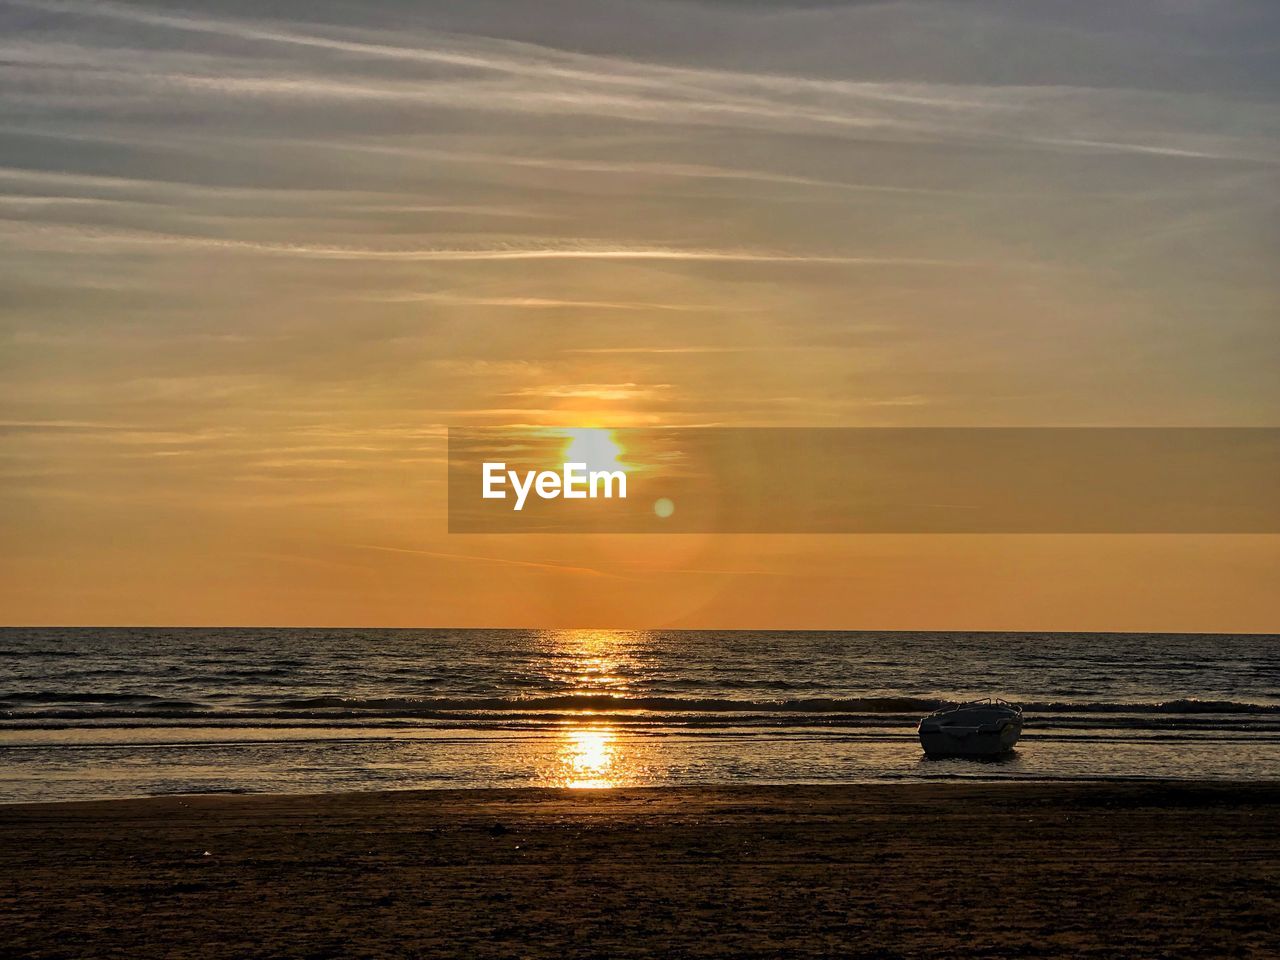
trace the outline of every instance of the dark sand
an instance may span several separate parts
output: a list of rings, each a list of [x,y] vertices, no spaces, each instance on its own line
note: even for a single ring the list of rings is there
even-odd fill
[[[7,957],[384,957],[421,956],[570,958],[589,957],[1280,957],[1280,785],[982,784],[942,783],[880,786],[665,789],[605,791],[454,791],[294,797],[200,797],[0,807],[0,955]]]

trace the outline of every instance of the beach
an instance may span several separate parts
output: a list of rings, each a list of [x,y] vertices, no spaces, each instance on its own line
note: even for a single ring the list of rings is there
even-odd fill
[[[678,787],[610,790],[526,789],[408,791],[310,795],[196,795],[71,803],[11,804],[0,808],[0,957],[138,957],[716,957],[1280,957],[1280,784],[1149,782],[935,783]]]

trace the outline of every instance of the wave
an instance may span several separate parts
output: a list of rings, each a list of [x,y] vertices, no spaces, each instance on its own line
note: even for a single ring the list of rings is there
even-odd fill
[[[922,715],[958,702],[946,699],[905,696],[750,700],[729,698],[654,696],[623,696],[584,693],[521,697],[346,697],[338,695],[241,701],[215,708],[206,703],[130,692],[41,692],[0,694],[0,719],[47,717],[51,719],[96,719],[131,715],[156,719],[196,716],[211,719],[261,717],[326,719],[343,717],[430,718],[466,713],[481,714],[540,713],[559,711],[605,713],[635,712],[686,715],[707,714],[805,714]],[[1187,698],[1158,702],[1043,701],[1022,703],[1026,714],[1142,714],[1149,715],[1280,714],[1280,704]]]
[[[147,694],[113,692],[45,691],[0,694],[0,703],[128,703],[132,704],[163,701],[169,698]]]
[[[1192,698],[1183,698],[1168,701],[1128,703],[1120,702],[1049,702],[1045,703],[1031,702],[1022,704],[1025,713],[1052,713],[1059,712],[1082,713],[1137,713],[1160,714],[1213,714],[1217,713],[1250,714],[1280,714],[1280,704],[1270,704],[1242,701],[1220,700],[1203,700]]]
[[[719,698],[652,696],[625,697],[606,694],[562,694],[528,697],[415,698],[347,698],[336,696],[279,700],[263,705],[279,709],[394,710],[535,711],[552,710],[692,712],[838,712],[879,713],[928,712],[944,706],[948,701],[901,697],[836,699],[814,698],[770,700],[746,700]]]

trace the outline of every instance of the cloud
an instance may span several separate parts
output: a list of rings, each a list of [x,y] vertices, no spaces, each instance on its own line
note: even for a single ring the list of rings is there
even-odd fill
[[[776,346],[724,345],[679,345],[664,347],[637,346],[580,348],[576,347],[566,348],[563,352],[571,354],[628,355],[656,355],[661,356],[687,354],[691,355],[733,353],[750,353],[813,349],[818,348],[795,345]]]
[[[291,258],[340,261],[453,262],[564,260],[662,261],[801,264],[852,266],[977,267],[979,262],[919,257],[894,257],[788,253],[764,250],[696,249],[587,245],[571,246],[562,241],[557,246],[505,247],[468,249],[452,248],[389,248],[385,249],[228,239],[202,236],[40,225],[26,226],[20,221],[9,220],[11,239],[30,247],[71,249],[98,246],[105,252],[146,246],[214,252],[260,254]],[[26,227],[15,232],[17,225]]]
[[[556,399],[587,399],[603,401],[639,400],[652,397],[671,388],[671,384],[645,384],[629,383],[595,384],[578,384],[535,386],[507,392],[504,396],[519,397],[532,397]]]
[[[660,303],[641,301],[612,301],[580,300],[534,297],[490,297],[440,292],[405,292],[401,293],[369,294],[364,298],[378,302],[405,303],[420,302],[462,307],[494,307],[537,310],[560,309],[698,312],[714,308],[682,303]]]
[[[605,571],[592,567],[547,561],[534,561],[495,556],[479,555],[369,544],[351,544],[352,549],[383,552],[442,560],[481,563],[546,571],[556,573],[595,578],[622,580],[631,580],[635,578]]]
[[[115,433],[134,428],[120,424],[77,421],[29,420],[0,420],[0,434],[72,434]]]
[[[1265,347],[1275,304],[1273,206],[1279,124],[1274,83],[1252,65],[1273,37],[1243,5],[1137,5],[1107,16],[1101,3],[1047,11],[1034,5],[884,3],[804,10],[635,0],[591,17],[521,15],[520,4],[239,5],[0,0],[7,29],[0,38],[0,240],[6,268],[0,292],[21,308],[0,320],[5,398],[18,418],[73,422],[170,417],[243,418],[295,432],[326,416],[374,429],[387,416],[435,422],[547,419],[599,401],[632,418],[786,419],[937,408],[982,419],[1018,397],[1016,417],[1103,418],[1094,407],[1117,403],[1135,417],[1175,417],[1202,402],[1245,416],[1273,392]],[[673,383],[671,392],[642,393],[647,380]]]
[[[353,110],[381,102],[394,109],[410,105],[437,110],[603,118],[661,125],[682,124],[918,142],[989,142],[1047,150],[1096,150],[1200,159],[1277,162],[1275,111],[1264,104],[1182,93],[1064,84],[968,84],[891,80],[855,80],[693,67],[621,57],[576,53],[535,44],[417,29],[399,42],[319,25],[306,29],[268,22],[168,13],[120,4],[12,0],[17,6],[240,42],[238,46],[194,52],[151,46],[144,51],[97,41],[22,38],[0,45],[5,64],[0,70],[32,104],[56,109],[81,103],[169,109],[177,96],[227,99],[247,107],[258,101],[298,107],[348,104]],[[761,179],[771,174],[724,171],[717,176]],[[61,84],[47,79],[61,68]]]

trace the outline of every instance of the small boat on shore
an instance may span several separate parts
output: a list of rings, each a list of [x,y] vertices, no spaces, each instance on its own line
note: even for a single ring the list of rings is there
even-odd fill
[[[998,698],[986,698],[960,704],[937,711],[923,718],[917,726],[921,744],[926,754],[931,757],[996,757],[1010,751],[1019,739],[1022,728],[1022,708]]]

